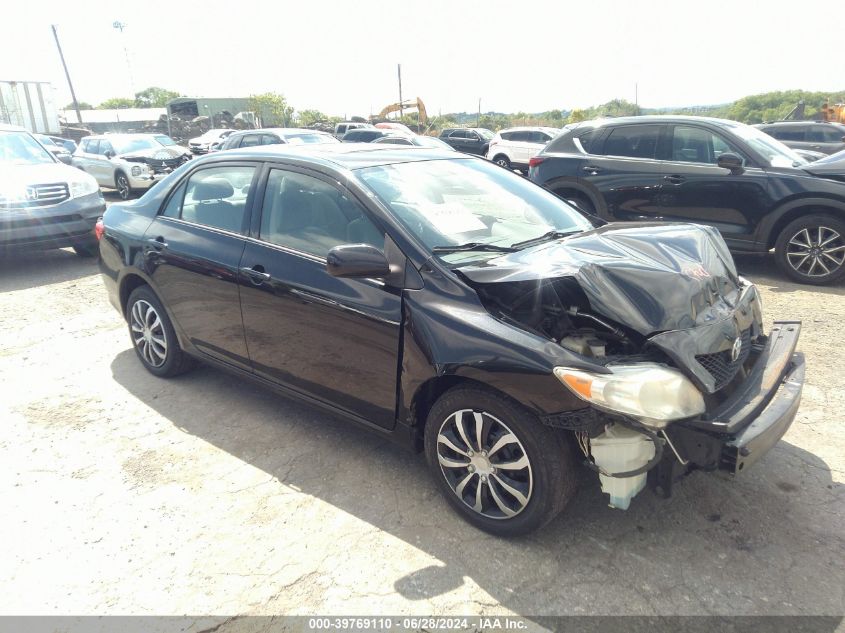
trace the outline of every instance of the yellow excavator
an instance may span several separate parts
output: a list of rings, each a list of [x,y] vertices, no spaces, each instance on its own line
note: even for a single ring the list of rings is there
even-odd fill
[[[382,109],[380,113],[372,119],[376,120],[386,120],[389,113],[396,112],[400,112],[406,109],[416,109],[418,112],[418,117],[420,125],[426,125],[428,121],[425,105],[418,96],[415,100],[408,100],[391,104]]]
[[[825,102],[820,110],[820,114],[824,121],[841,123],[845,123],[845,103],[840,103],[832,104]]]

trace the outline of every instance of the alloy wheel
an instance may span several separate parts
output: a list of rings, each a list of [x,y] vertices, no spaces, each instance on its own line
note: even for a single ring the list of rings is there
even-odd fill
[[[533,487],[533,477],[530,461],[523,445],[509,427],[497,418],[486,412],[463,409],[450,414],[442,423],[437,436],[437,458],[444,477],[453,491],[463,503],[482,516],[493,519],[509,519],[523,511],[530,501]]]
[[[504,168],[509,168],[510,165],[508,160],[505,158],[499,158],[494,162],[498,165]]]
[[[154,307],[146,301],[140,299],[133,304],[131,311],[130,324],[133,342],[144,360],[153,367],[161,367],[167,359],[167,341],[162,322]]]
[[[120,173],[117,178],[117,185],[118,193],[121,199],[126,200],[130,197],[130,188],[128,180],[126,176]]]
[[[822,226],[803,228],[791,237],[787,244],[786,257],[789,264],[797,273],[810,277],[821,277],[834,273],[845,263],[845,240],[839,232],[829,227]]]

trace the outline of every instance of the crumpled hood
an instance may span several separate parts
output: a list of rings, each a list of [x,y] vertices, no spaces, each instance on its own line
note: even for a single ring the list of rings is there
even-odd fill
[[[845,151],[841,151],[827,157],[803,166],[803,170],[813,175],[824,177],[828,177],[837,176],[841,177],[845,176]]]
[[[152,148],[145,150],[140,150],[118,155],[118,158],[129,160],[138,159],[169,160],[183,156],[188,150],[179,146],[164,146],[157,148]]]
[[[585,293],[593,311],[628,327],[645,336],[669,330],[681,330],[714,323],[731,317],[744,290],[725,242],[715,228],[691,224],[626,223],[606,225],[591,231],[459,269],[473,283],[492,283],[563,277],[573,277]]]

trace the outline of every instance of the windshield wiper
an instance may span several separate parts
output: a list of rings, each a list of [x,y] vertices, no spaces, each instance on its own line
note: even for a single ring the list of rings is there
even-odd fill
[[[581,230],[573,230],[567,231],[553,230],[534,238],[513,244],[511,248],[518,249],[523,248],[544,242],[569,236],[582,232]]]
[[[513,247],[501,246],[487,243],[477,242],[469,242],[464,244],[452,246],[436,246],[431,250],[435,253],[449,253],[475,251],[484,252],[482,251],[495,252],[515,252],[519,249]]]

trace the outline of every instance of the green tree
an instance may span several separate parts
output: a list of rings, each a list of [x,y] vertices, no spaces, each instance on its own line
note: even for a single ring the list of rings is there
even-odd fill
[[[293,119],[294,112],[294,108],[289,104],[284,96],[278,93],[267,92],[262,94],[250,95],[249,108],[253,111],[257,113],[260,117],[264,126],[276,126],[289,127]]]
[[[577,109],[572,110],[567,120],[567,123],[575,123],[583,121],[588,119],[588,113],[584,109]]]
[[[87,102],[79,101],[77,104],[80,110],[90,110],[95,108]],[[74,105],[72,101],[62,109],[69,110],[74,110]]]
[[[132,99],[120,97],[115,97],[104,101],[97,106],[97,109],[126,109],[135,107],[135,101]]]
[[[169,100],[182,96],[180,93],[172,91],[159,87],[152,86],[145,89],[139,92],[135,93],[135,107],[142,108],[159,108],[164,107]]]
[[[297,112],[298,124],[301,126],[306,127],[315,123],[328,121],[330,117],[319,110],[313,109],[306,109]]]

